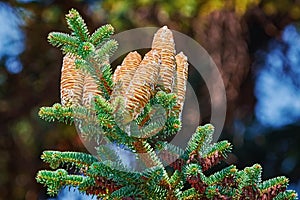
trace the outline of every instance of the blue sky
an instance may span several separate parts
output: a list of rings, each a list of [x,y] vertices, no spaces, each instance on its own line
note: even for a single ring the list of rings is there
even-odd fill
[[[255,111],[256,117],[261,124],[270,127],[278,128],[287,125],[299,122],[300,120],[300,36],[298,31],[294,25],[289,25],[284,30],[282,36],[282,40],[275,40],[270,41],[268,51],[258,51],[257,56],[265,62],[260,66],[260,70],[257,72],[255,84],[255,93],[257,100]]]
[[[0,33],[0,60],[4,60],[7,71],[13,74],[19,73],[22,71],[23,67],[21,62],[19,56],[24,50],[24,35],[20,27],[23,23],[22,18],[18,15],[18,11],[9,6],[8,4],[0,2],[0,28],[1,26]]]
[[[90,196],[79,193],[79,191],[77,189],[73,188],[66,188],[62,190],[59,194],[57,198],[51,199],[53,198],[47,199],[50,200],[56,200],[54,199],[61,200],[71,200],[69,199],[76,200],[95,200],[98,198]]]

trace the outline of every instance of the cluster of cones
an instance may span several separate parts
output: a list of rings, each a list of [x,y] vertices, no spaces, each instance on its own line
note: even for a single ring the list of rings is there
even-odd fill
[[[121,65],[117,67],[112,78],[115,86],[113,89],[110,100],[111,104],[115,102],[120,95],[123,99],[124,107],[127,112],[127,121],[133,121],[140,113],[159,88],[168,93],[175,93],[177,96],[177,103],[174,108],[181,113],[183,106],[186,88],[186,84],[188,71],[188,65],[187,58],[182,52],[176,55],[175,44],[172,32],[165,26],[155,33],[152,44],[152,49],[143,57],[135,51],[128,54],[124,59]],[[66,54],[63,61],[61,80],[61,102],[63,106],[81,106],[90,107],[93,97],[97,95],[101,95],[101,91],[96,82],[89,73],[76,68],[75,63],[76,57]]]

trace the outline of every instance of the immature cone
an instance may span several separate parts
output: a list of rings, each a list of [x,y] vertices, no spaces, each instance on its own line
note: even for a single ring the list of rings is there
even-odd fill
[[[167,92],[172,92],[172,90],[174,82],[174,75],[176,66],[175,63],[175,45],[173,35],[171,31],[166,27],[168,26],[164,26],[158,30],[154,36],[152,44],[152,48],[153,50],[157,50],[160,56],[161,60],[161,64],[160,77],[162,81],[161,83],[166,91]]]
[[[117,67],[113,75],[113,82],[116,83],[120,81],[121,81],[122,85],[124,88],[128,87],[130,82],[132,78],[142,59],[140,54],[135,51],[134,52],[130,52],[124,59],[121,65]]]
[[[142,110],[151,98],[155,86],[157,82],[159,73],[158,55],[155,51],[151,51],[147,53],[137,69],[127,89],[126,89],[124,98],[125,102],[125,107],[129,114],[126,118],[128,122],[136,118],[137,116]]]
[[[85,73],[79,69],[76,69],[75,63],[76,57],[68,54],[63,57],[63,64],[61,72],[61,83],[60,87],[61,91],[61,104],[66,107],[73,106],[77,106],[82,105],[88,107],[91,105],[91,101],[93,96],[102,94],[98,89],[94,79],[89,74]]]
[[[84,82],[84,73],[80,70],[76,69],[75,63],[76,57],[68,54],[66,55],[65,55],[63,59],[63,63],[61,71],[61,82],[60,86],[61,94],[61,104],[64,106],[79,105],[81,104],[82,96],[83,91],[82,90]]]
[[[188,66],[187,57],[181,52],[175,56],[177,69],[176,70],[176,79],[174,87],[174,91],[177,95],[177,102],[174,108],[175,110],[179,111],[180,114],[183,108],[185,96],[187,80],[188,76]]]
[[[99,90],[94,78],[89,74],[85,74],[83,88],[82,105],[86,107],[90,107],[94,96],[98,95],[102,95],[101,94],[100,90]]]
[[[153,64],[154,63],[159,65],[161,63],[161,59],[158,51],[154,49],[151,50],[147,53],[145,55],[143,59],[140,64],[141,65]]]
[[[115,86],[111,96],[111,101],[112,103],[116,101],[116,97],[120,96],[124,96],[125,91],[126,89],[129,85],[140,63],[142,59],[140,54],[135,51],[136,52],[130,52],[124,59],[121,65],[118,66],[115,71],[113,75],[113,81],[115,84]]]
[[[129,53],[125,58],[121,66],[117,68],[113,76],[114,83],[120,82],[120,85],[116,84],[111,101],[114,102],[117,96],[123,96],[126,113],[124,119],[125,123],[132,121],[137,117],[153,95],[155,91],[155,87],[158,85],[162,85],[166,92],[176,92],[178,96],[178,102],[175,109],[181,112],[183,105],[186,87],[187,73],[188,65],[186,56],[182,53],[177,55],[177,62],[175,59],[175,45],[172,33],[165,25],[155,33],[152,44],[152,50],[145,55],[142,61],[140,55],[136,52]],[[174,77],[178,76],[177,84],[174,83]],[[178,70],[176,71],[176,61],[178,66]]]

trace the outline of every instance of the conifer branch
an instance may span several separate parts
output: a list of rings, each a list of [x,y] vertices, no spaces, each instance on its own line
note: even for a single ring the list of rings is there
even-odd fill
[[[98,61],[97,59],[98,55],[94,54],[95,55],[91,56],[86,60],[76,60],[76,66],[90,74],[96,82],[100,91],[102,91],[102,97],[103,95],[106,100],[109,100],[111,95],[113,86],[111,69],[109,64],[107,64],[108,62],[106,59]],[[107,54],[103,55],[108,58],[110,56],[108,56],[108,52],[106,52]]]
[[[96,50],[95,53],[97,56],[95,60],[100,63],[103,63],[108,62],[108,58],[112,56],[114,54],[118,47],[118,44],[116,40],[112,39],[105,41],[101,43],[101,47]]]
[[[98,47],[101,43],[110,38],[110,37],[114,32],[114,28],[109,24],[102,26],[97,29],[91,36],[89,40],[90,43],[94,44],[95,47]]]
[[[151,145],[153,142],[154,144],[158,141],[164,141],[178,132],[181,128],[181,122],[177,117],[173,116],[169,116],[166,120],[164,128],[156,134],[147,139]]]
[[[98,28],[91,36],[83,19],[74,8],[65,17],[72,34],[53,32],[49,34],[48,39],[51,44],[62,49],[65,54],[62,71],[61,90],[62,104],[55,104],[51,107],[42,107],[39,112],[39,116],[47,121],[56,121],[68,123],[76,123],[79,133],[87,140],[97,141],[97,157],[85,153],[71,152],[45,151],[40,157],[56,171],[40,170],[36,176],[37,182],[46,185],[49,195],[56,195],[62,187],[71,186],[76,187],[82,192],[104,199],[167,199],[172,200],[203,199],[262,199],[288,200],[297,199],[297,194],[291,190],[287,190],[288,179],[284,177],[278,177],[262,182],[261,178],[262,168],[257,164],[239,171],[234,165],[215,172],[208,170],[222,161],[231,150],[232,146],[228,141],[212,142],[214,127],[210,124],[198,127],[184,150],[165,142],[169,137],[175,135],[181,128],[180,118],[185,94],[188,65],[187,57],[182,53],[176,55],[174,39],[172,33],[166,26],[158,30],[153,39],[152,48],[143,58],[136,52],[129,53],[113,75],[109,62],[109,58],[115,51],[117,47],[116,41],[109,38],[114,32],[112,25],[106,25]],[[140,172],[134,170],[123,163],[120,155],[111,148],[110,141],[135,154],[142,162],[146,169]],[[71,171],[69,175],[67,170]]]
[[[60,105],[62,104],[56,103],[51,107],[41,107],[38,114],[40,117],[41,118],[49,122],[58,121],[58,122],[62,122],[68,124],[69,122],[69,124],[73,123],[74,118],[73,113],[73,108],[71,107],[64,107]]]
[[[106,144],[107,145],[101,145],[98,147],[96,147],[97,153],[98,156],[100,157],[100,161],[107,161],[105,160],[115,161],[119,163],[122,163],[119,157],[116,152],[112,150],[111,146],[110,146]]]
[[[107,179],[119,184],[119,185],[134,184],[141,184],[140,174],[136,172],[132,172],[126,171],[125,170],[122,166],[118,165],[114,165],[114,163],[110,162],[94,162],[90,167],[88,171],[87,172],[88,175],[92,177],[104,177]]]
[[[172,175],[170,178],[170,185],[171,185],[173,189],[179,189],[179,190],[183,188],[182,175],[177,169]]]
[[[261,184],[259,189],[261,190],[262,196],[263,197],[273,198],[277,196],[280,192],[284,192],[286,189],[289,180],[285,177],[278,177],[268,180],[265,181]]]
[[[86,169],[95,162],[99,161],[93,156],[92,155],[79,152],[69,152],[49,151],[44,151],[41,157],[44,162],[49,163],[52,169],[56,169],[61,166],[65,165],[77,167],[75,168],[79,169]]]
[[[287,190],[283,192],[281,192],[272,200],[294,200],[298,199],[298,195],[294,192],[296,191],[291,190]]]
[[[62,188],[66,186],[72,186],[76,187],[81,184],[82,180],[83,182],[84,177],[79,175],[68,175],[68,173],[67,171],[62,169],[57,169],[59,170],[53,171],[43,170],[39,171],[36,177],[37,182],[38,182],[46,186],[47,186],[47,191],[49,195],[53,196],[57,194],[60,190]]]
[[[227,188],[228,187],[233,186],[233,180],[232,180],[235,175],[235,174],[237,171],[236,166],[231,165],[231,166],[225,168],[220,171],[217,172],[211,175],[207,178],[207,183],[210,185],[220,185],[225,183]]]
[[[160,143],[156,145],[156,149],[157,149],[159,153],[159,157],[162,161],[162,162],[167,164],[168,166],[171,163],[175,162],[173,161],[177,162],[177,160],[181,158],[179,157],[184,154],[184,152],[181,148],[171,144],[165,143]],[[175,167],[174,170],[179,170],[179,168],[177,168],[174,166]]]
[[[219,163],[219,162],[225,158],[227,153],[230,152],[231,148],[231,144],[226,141],[222,141],[213,145],[209,153],[203,157],[198,158],[201,165],[203,169],[203,171],[205,171]]]
[[[89,32],[85,23],[78,11],[72,8],[66,16],[67,23],[69,28],[73,31],[72,35],[76,36],[78,38],[82,41],[88,41],[89,36]]]
[[[208,124],[208,125],[198,127],[196,131],[193,135],[188,144],[186,148],[186,153],[189,154],[190,154],[195,151],[198,152],[200,152],[199,151],[203,145],[210,145],[208,144],[204,144],[205,140],[206,142],[207,137],[211,137],[211,136],[214,131],[214,129],[212,125]]]
[[[50,42],[53,46],[60,47],[66,53],[70,53],[75,54],[78,52],[76,51],[80,44],[80,41],[74,36],[69,35],[69,34],[57,32],[51,32],[50,34],[49,32],[48,38],[49,44]]]
[[[200,196],[195,189],[195,188],[192,187],[192,188],[186,190],[181,193],[183,194],[181,194],[179,199],[189,200],[198,199],[200,198]]]
[[[127,198],[131,199],[131,197],[137,196],[141,196],[143,193],[140,189],[136,187],[131,185],[126,185],[128,186],[125,186],[115,191],[110,195],[108,196],[112,199],[117,199],[121,197],[125,198],[123,199]]]

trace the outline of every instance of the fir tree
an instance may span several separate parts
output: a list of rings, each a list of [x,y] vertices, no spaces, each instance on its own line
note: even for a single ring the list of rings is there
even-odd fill
[[[39,116],[47,121],[56,121],[68,123],[79,123],[81,131],[87,139],[97,140],[100,136],[104,138],[106,143],[112,142],[135,153],[146,167],[143,171],[135,171],[124,164],[115,152],[111,151],[107,146],[98,144],[96,156],[79,152],[45,151],[41,157],[53,170],[40,170],[36,177],[37,181],[47,186],[48,195],[56,195],[63,187],[74,186],[84,193],[94,195],[101,199],[238,199],[259,199],[263,200],[274,199],[297,199],[297,194],[291,190],[287,190],[288,179],[284,177],[278,177],[265,181],[261,180],[262,167],[257,164],[241,170],[232,165],[216,172],[211,172],[211,168],[224,159],[233,146],[226,140],[211,144],[214,127],[210,124],[198,127],[184,150],[167,143],[167,138],[176,134],[181,129],[180,119],[184,100],[188,66],[187,58],[182,52],[176,55],[174,39],[170,30],[166,27],[160,28],[153,38],[152,48],[143,58],[136,52],[130,52],[112,75],[108,59],[116,49],[117,43],[109,37],[113,34],[113,28],[109,25],[102,26],[90,35],[85,23],[77,11],[73,9],[65,16],[72,34],[54,32],[49,34],[49,42],[55,46],[60,47],[65,55],[63,64],[61,80],[61,103],[56,103],[51,107],[41,107]]]

